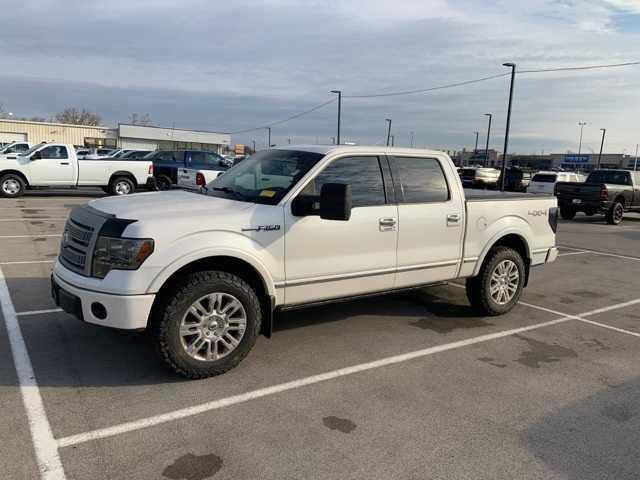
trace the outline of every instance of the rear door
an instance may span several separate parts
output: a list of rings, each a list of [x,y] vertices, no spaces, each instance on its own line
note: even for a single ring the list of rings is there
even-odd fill
[[[463,197],[457,182],[449,182],[447,178],[454,179],[455,170],[443,158],[431,157],[395,156],[390,158],[398,208],[398,272],[396,278],[396,287],[402,287],[430,283],[455,278],[461,261],[465,217]]]
[[[373,155],[341,157],[334,159],[310,181],[298,195],[318,195],[324,183],[345,183],[352,187],[352,211],[349,221],[324,220],[317,216],[296,217],[292,214],[290,202],[285,206],[285,236],[286,302],[290,304],[303,303],[392,289],[394,285],[396,262],[397,234],[397,206],[393,204],[391,185],[385,186],[385,179],[390,177],[385,159]],[[276,180],[287,172],[261,172]]]
[[[63,145],[50,145],[36,152],[40,158],[33,159],[33,154],[29,164],[29,168],[32,185],[38,185],[67,186],[75,185],[76,179],[75,164],[68,151],[67,147]]]

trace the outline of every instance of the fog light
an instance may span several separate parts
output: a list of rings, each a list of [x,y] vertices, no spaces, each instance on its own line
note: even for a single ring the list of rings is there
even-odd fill
[[[91,311],[93,315],[97,318],[102,320],[106,318],[107,316],[107,312],[105,307],[101,303],[95,302],[91,304]]]

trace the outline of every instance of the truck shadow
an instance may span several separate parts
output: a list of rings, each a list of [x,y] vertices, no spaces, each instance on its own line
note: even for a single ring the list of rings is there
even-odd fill
[[[618,480],[640,479],[640,377],[626,382],[617,381],[610,378],[602,377],[598,379],[603,386],[603,390],[578,402],[565,407],[531,425],[523,435],[523,439],[533,456],[548,465],[563,478],[571,480],[599,480],[605,478],[614,478]]]

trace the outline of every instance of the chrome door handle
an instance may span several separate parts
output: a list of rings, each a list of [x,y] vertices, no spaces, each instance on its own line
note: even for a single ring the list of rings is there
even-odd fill
[[[395,230],[395,227],[397,222],[395,218],[380,218],[379,221],[379,227],[380,231],[391,231]]]
[[[459,224],[461,217],[459,214],[448,214],[446,218],[447,220],[447,225],[450,226],[456,226]]]

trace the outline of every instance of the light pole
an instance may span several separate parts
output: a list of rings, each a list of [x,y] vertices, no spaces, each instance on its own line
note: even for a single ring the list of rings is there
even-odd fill
[[[634,167],[634,171],[638,170],[637,169],[638,159],[638,152],[639,144],[637,144],[636,147],[635,156]]]
[[[412,149],[414,146],[414,133],[412,130],[410,133],[410,145]]]
[[[391,135],[391,146],[394,146],[395,142],[395,135]]]
[[[580,122],[577,124],[581,127],[580,130],[580,135],[579,146],[578,155],[582,154],[581,153],[581,148],[583,136],[583,129],[586,124],[586,122]]]
[[[390,136],[391,126],[392,120],[387,118],[386,120],[385,118],[385,122],[387,122],[387,133],[386,146],[389,146],[390,142]]]
[[[507,118],[505,136],[504,145],[502,166],[501,181],[501,191],[504,191],[506,176],[506,165],[507,161],[508,145],[511,116],[513,95],[515,76],[516,63],[508,63],[504,63],[503,66],[511,68],[511,77],[509,98],[508,105]]]
[[[334,137],[330,137],[333,145],[335,145],[335,142],[336,138]]]
[[[332,93],[336,93],[338,96],[338,109],[337,116],[338,114],[337,121],[337,137],[336,137],[338,146],[340,143],[340,139],[341,117],[341,94],[342,94],[341,90],[333,90],[329,92]]]
[[[492,114],[490,113],[485,113],[484,115],[489,117],[488,124],[485,152],[485,166],[489,165],[488,164],[488,156],[489,156],[488,152],[489,148],[490,136],[492,120]]]
[[[257,152],[256,151],[256,143],[255,139],[252,140],[253,148],[253,153]]]
[[[477,153],[478,147],[479,132],[477,131],[475,131],[475,142],[474,153]]]
[[[600,168],[601,158],[603,150],[603,148],[606,132],[606,128],[602,128],[600,129],[602,132],[602,136],[601,145],[598,158],[597,168]]]
[[[271,149],[271,127],[266,127],[268,131],[268,140],[267,149]]]

